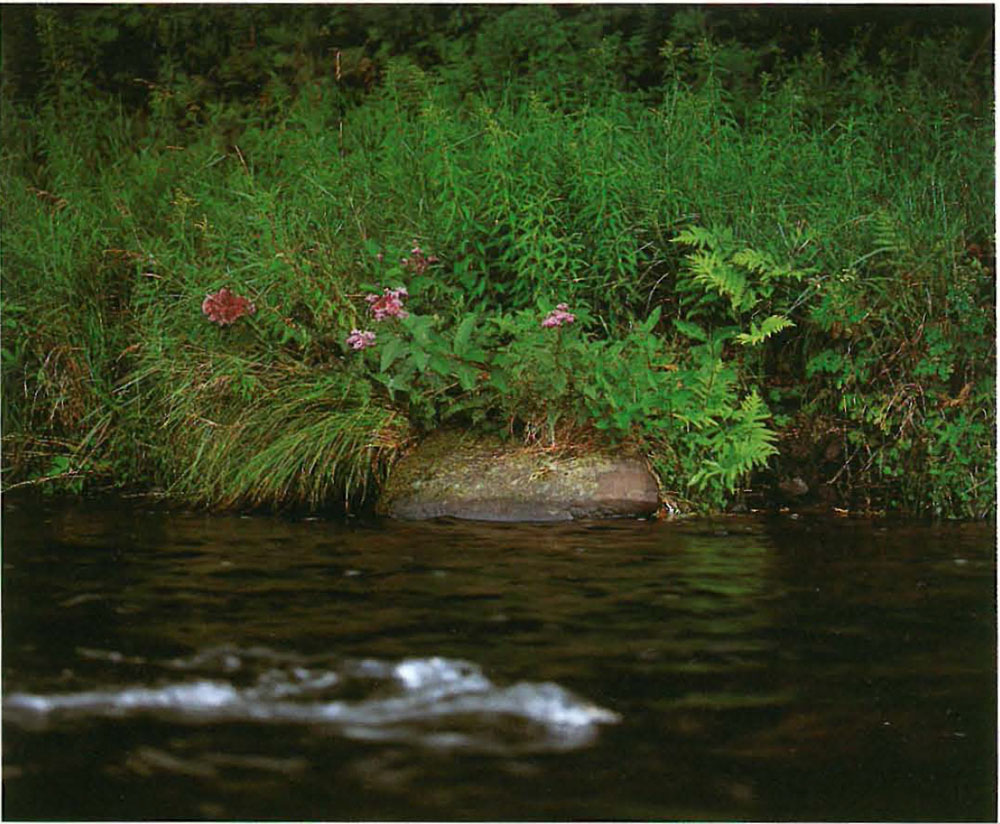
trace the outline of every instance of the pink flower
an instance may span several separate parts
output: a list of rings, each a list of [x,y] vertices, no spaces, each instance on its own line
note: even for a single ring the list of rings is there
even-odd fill
[[[422,274],[431,265],[440,261],[436,256],[426,256],[424,252],[414,239],[414,244],[411,250],[411,257],[407,258],[400,258],[401,265],[418,275]]]
[[[253,303],[244,297],[233,294],[228,288],[222,288],[216,293],[206,295],[202,305],[202,310],[211,322],[217,323],[221,326],[232,324],[242,316],[255,313],[256,309]]]
[[[551,311],[541,322],[542,327],[549,328],[560,327],[565,324],[572,324],[575,320],[575,316],[568,312],[568,305],[564,303],[559,303],[555,310]]]
[[[362,331],[354,328],[346,340],[346,344],[354,350],[362,350],[376,345],[376,336],[374,332],[368,331]]]
[[[387,318],[405,318],[409,314],[403,307],[403,299],[409,296],[405,287],[400,287],[393,289],[386,287],[382,295],[370,294],[366,296],[366,300],[369,304],[375,320],[381,321]]]

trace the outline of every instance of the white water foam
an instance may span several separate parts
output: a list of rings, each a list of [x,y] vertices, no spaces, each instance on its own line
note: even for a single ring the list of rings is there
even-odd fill
[[[242,652],[229,647],[203,652],[191,659],[167,661],[166,669],[211,669],[216,677],[154,686],[137,686],[47,695],[14,693],[3,700],[5,720],[25,728],[38,729],[82,719],[148,716],[183,723],[255,722],[318,725],[350,738],[407,742],[436,749],[462,749],[486,752],[517,752],[573,749],[593,741],[600,725],[619,722],[619,715],[583,700],[555,683],[521,683],[504,687],[495,686],[474,663],[439,657],[405,659],[397,664],[373,660],[317,665],[290,655],[270,655],[258,648]],[[238,686],[219,675],[264,668],[250,685]],[[357,700],[337,699],[338,691],[365,689],[364,697]]]

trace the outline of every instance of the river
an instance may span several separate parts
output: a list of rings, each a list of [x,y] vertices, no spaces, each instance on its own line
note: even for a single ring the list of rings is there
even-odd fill
[[[73,502],[6,499],[3,511],[3,812],[6,819],[565,820],[570,819],[909,820],[996,820],[996,728],[995,526],[787,516],[529,525],[400,522],[168,512],[134,501]]]

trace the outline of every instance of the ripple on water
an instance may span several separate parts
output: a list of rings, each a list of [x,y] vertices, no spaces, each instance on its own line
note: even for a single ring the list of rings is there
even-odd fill
[[[572,750],[594,741],[600,725],[619,722],[619,715],[583,700],[558,684],[525,682],[498,687],[472,662],[438,657],[414,658],[391,662],[369,659],[340,662],[275,653],[260,647],[242,649],[228,646],[207,649],[190,657],[162,662],[163,671],[192,670],[202,677],[184,681],[49,694],[12,693],[3,700],[5,720],[26,729],[42,729],[84,719],[148,716],[184,723],[248,722],[266,724],[321,725],[346,738],[401,742],[437,749],[508,753]]]

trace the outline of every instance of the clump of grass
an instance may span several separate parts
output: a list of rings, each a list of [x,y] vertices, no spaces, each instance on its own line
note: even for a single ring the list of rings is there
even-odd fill
[[[409,434],[408,422],[398,412],[375,401],[364,385],[336,373],[311,371],[291,361],[266,365],[240,357],[190,349],[184,362],[150,365],[141,376],[141,391],[162,428],[159,460],[169,481],[167,494],[214,506],[304,507],[314,509],[340,503],[347,509],[371,500]]]

